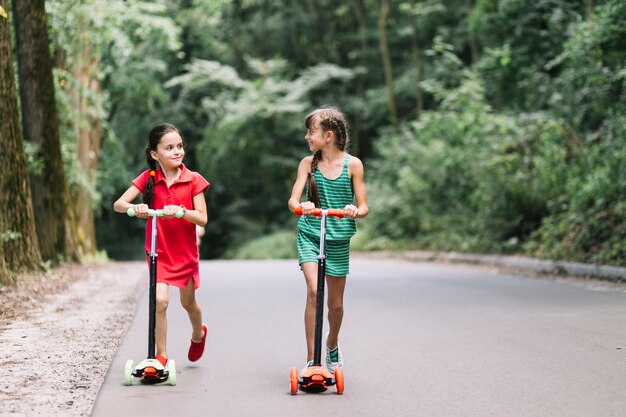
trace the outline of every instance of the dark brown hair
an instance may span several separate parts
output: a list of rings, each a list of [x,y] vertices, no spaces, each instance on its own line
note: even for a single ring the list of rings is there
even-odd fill
[[[339,110],[333,107],[324,107],[314,110],[305,117],[305,125],[308,130],[316,123],[318,123],[323,132],[332,131],[335,137],[335,143],[339,149],[343,151],[347,150],[349,142],[348,129],[348,124],[345,115]],[[314,176],[321,156],[321,149],[314,154],[308,179],[307,194],[308,200],[314,203],[316,207],[320,207],[319,193],[315,178]]]
[[[157,146],[164,135],[171,132],[175,132],[179,134],[183,140],[184,145],[184,139],[177,128],[173,124],[163,123],[152,128],[149,134],[148,142],[145,153],[148,166],[151,171],[156,171],[157,167],[157,162],[151,157],[151,152],[157,150]],[[143,203],[152,208],[151,204],[154,193],[154,176],[150,175],[143,194]]]

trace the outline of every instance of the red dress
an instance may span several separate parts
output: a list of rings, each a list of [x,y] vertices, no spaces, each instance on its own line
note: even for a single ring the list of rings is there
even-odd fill
[[[191,277],[194,281],[194,289],[198,288],[200,283],[199,274],[199,263],[198,248],[196,242],[196,225],[186,220],[173,218],[171,219],[157,218],[157,282],[184,288]],[[169,188],[165,177],[160,169],[156,170],[154,180],[154,193],[151,209],[161,209],[166,205],[182,205],[188,209],[193,209],[193,196],[206,191],[210,185],[208,181],[199,174],[189,170],[181,163],[182,172],[179,177]],[[151,172],[146,170],[131,182],[143,193]],[[146,238],[145,242],[146,254],[151,250],[151,218],[149,218],[146,225]]]

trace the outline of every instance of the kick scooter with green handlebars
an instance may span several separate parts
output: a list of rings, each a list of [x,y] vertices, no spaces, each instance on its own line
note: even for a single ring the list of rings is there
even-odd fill
[[[148,357],[135,366],[131,358],[126,363],[124,371],[124,381],[125,385],[132,385],[133,381],[133,377],[140,378],[141,382],[148,384],[153,384],[167,381],[170,385],[175,386],[177,383],[175,361],[172,359],[168,360],[166,366],[163,366],[160,361],[155,358],[155,337],[156,315],[156,291],[157,269],[157,255],[156,251],[157,233],[157,217],[163,217],[163,210],[155,210],[149,209],[148,214],[151,218],[151,249],[148,255],[150,259],[149,270],[150,281],[149,294],[149,321],[148,344]],[[137,213],[130,207],[127,212],[128,216],[135,217]],[[180,218],[185,214],[181,210],[176,213],[175,217]]]
[[[313,365],[308,367],[299,377],[297,368],[292,367],[290,371],[290,391],[292,395],[297,394],[299,386],[303,391],[316,392],[325,391],[328,386],[335,385],[337,394],[343,394],[344,388],[344,377],[343,370],[339,367],[335,368],[334,375],[321,364],[321,353],[323,322],[324,308],[325,274],[326,264],[325,241],[325,235],[326,219],[328,216],[341,218],[345,217],[342,209],[321,209],[315,209],[313,215],[321,218],[319,249],[315,325],[314,352]],[[302,215],[302,210],[299,206],[294,212],[298,216]]]

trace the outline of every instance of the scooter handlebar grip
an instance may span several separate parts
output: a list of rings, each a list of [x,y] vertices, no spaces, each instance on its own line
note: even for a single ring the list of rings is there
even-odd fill
[[[157,217],[163,217],[163,210],[157,210],[149,209],[148,212],[148,216],[152,216],[156,213]],[[136,214],[135,210],[131,207],[127,210],[127,215],[130,217],[134,217],[137,215]],[[178,210],[175,215],[176,218],[181,218],[185,215],[184,214],[183,210]]]
[[[327,216],[343,218],[344,216],[344,210],[342,209],[328,209],[327,212]],[[313,213],[312,215],[316,217],[318,217],[322,215],[322,209],[320,208],[315,208]],[[296,208],[295,207],[294,214],[298,216],[304,215],[302,213],[302,207],[300,206]]]
[[[344,217],[344,213],[343,209],[329,209],[327,213],[327,216],[342,218]]]

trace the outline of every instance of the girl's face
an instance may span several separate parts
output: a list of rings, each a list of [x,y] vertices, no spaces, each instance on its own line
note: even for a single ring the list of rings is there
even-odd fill
[[[305,139],[309,145],[310,150],[314,152],[324,147],[330,143],[332,139],[332,131],[325,132],[321,127],[316,117],[310,125],[305,136]]]
[[[183,160],[185,153],[182,139],[178,132],[173,131],[167,133],[162,136],[156,150],[151,152],[152,158],[156,160],[163,169],[176,168],[180,166]]]

